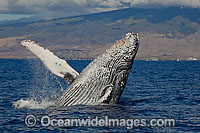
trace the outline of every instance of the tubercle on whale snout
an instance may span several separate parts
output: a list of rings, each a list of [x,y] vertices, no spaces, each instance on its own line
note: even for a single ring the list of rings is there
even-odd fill
[[[135,43],[139,42],[140,38],[139,39],[139,34],[137,33],[127,33],[124,38],[120,39],[122,40],[118,40],[114,43],[114,47],[116,48],[122,46],[123,46],[127,47],[127,41],[129,44],[128,45],[130,45],[130,43]]]

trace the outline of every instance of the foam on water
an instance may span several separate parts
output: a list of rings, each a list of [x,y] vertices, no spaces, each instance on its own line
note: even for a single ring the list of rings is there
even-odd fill
[[[31,70],[29,71],[32,71],[31,77],[30,77],[32,82],[27,83],[29,84],[30,91],[28,95],[30,96],[26,97],[22,97],[16,101],[13,101],[12,106],[16,109],[25,109],[23,108],[30,109],[44,109],[50,106],[54,106],[55,104],[56,99],[62,94],[64,88],[67,88],[66,84],[67,85],[65,80],[60,78],[60,79],[54,75],[38,60],[29,60],[28,63],[31,67]]]
[[[56,104],[52,101],[51,101],[44,99],[41,101],[37,101],[33,99],[23,99],[23,98],[19,100],[15,102],[14,102],[12,106],[17,109],[21,109],[25,108],[30,109],[44,109],[50,106],[52,106]]]

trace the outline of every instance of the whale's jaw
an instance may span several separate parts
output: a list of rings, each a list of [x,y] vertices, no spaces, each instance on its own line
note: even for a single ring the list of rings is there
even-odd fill
[[[118,103],[118,102],[126,84],[127,78],[131,69],[133,62],[139,47],[139,38],[138,34],[131,33],[127,33],[124,38],[120,40],[115,42],[113,46],[104,53],[95,59],[86,67],[69,87],[66,91],[57,102],[56,104],[62,106],[68,106],[84,104],[90,104],[97,103],[95,104],[103,103],[114,104]]]

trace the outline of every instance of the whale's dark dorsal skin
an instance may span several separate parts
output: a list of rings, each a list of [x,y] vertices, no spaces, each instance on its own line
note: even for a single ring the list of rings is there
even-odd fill
[[[55,105],[64,106],[70,106],[84,104],[99,104],[97,103],[117,104],[124,89],[127,79],[129,73],[133,63],[135,57],[139,47],[139,38],[138,34],[131,33],[127,33],[124,38],[120,40],[115,42],[113,46],[104,53],[95,59],[80,73],[62,96],[58,100]]]

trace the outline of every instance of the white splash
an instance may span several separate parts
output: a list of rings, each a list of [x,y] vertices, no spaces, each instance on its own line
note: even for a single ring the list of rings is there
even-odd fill
[[[12,106],[17,109],[24,109],[22,108],[31,109],[44,109],[50,106],[54,106],[56,104],[52,101],[50,101],[45,99],[41,101],[40,102],[33,99],[29,99],[25,100],[26,99],[21,99],[17,101],[15,102],[14,102]]]

